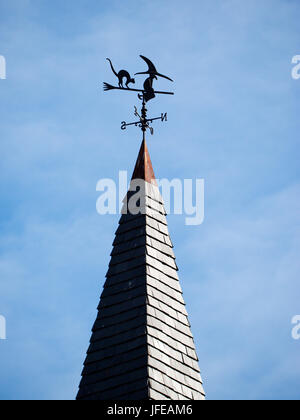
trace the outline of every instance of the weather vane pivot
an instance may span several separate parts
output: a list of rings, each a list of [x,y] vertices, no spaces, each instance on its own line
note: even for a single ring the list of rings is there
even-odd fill
[[[161,94],[174,95],[174,92],[154,91],[153,84],[154,80],[158,80],[158,77],[164,78],[173,82],[172,79],[158,72],[155,66],[149,59],[141,55],[139,56],[145,61],[148,66],[148,70],[147,71],[135,73],[135,75],[149,75],[143,85],[143,89],[135,89],[128,86],[130,83],[135,84],[135,79],[131,77],[129,72],[125,70],[121,70],[117,73],[111,61],[108,57],[107,60],[110,63],[111,69],[114,74],[118,79],[118,87],[104,82],[104,91],[115,90],[114,89],[133,92],[138,92],[138,97],[142,102],[141,116],[138,112],[137,108],[135,106],[135,116],[139,117],[139,121],[131,123],[126,123],[124,120],[121,124],[121,129],[124,130],[129,126],[133,125],[140,128],[143,132],[144,137],[147,129],[153,134],[154,130],[149,124],[156,120],[167,121],[167,113],[162,113],[161,117],[153,118],[147,118],[147,114],[146,103],[157,96],[155,94]],[[123,84],[126,78],[125,87]]]

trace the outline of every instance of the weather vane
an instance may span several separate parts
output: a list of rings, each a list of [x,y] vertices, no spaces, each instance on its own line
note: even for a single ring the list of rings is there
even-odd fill
[[[134,107],[134,115],[140,120],[132,123],[126,123],[124,120],[121,124],[121,129],[124,130],[129,126],[133,125],[141,128],[144,137],[147,129],[149,129],[152,136],[154,131],[150,124],[156,120],[167,121],[167,113],[162,113],[160,117],[154,118],[147,118],[147,114],[146,103],[157,96],[155,94],[161,94],[174,95],[174,92],[154,91],[153,84],[154,80],[158,80],[158,76],[174,82],[172,79],[162,74],[157,72],[156,68],[152,62],[147,58],[141,55],[140,57],[148,64],[148,71],[135,73],[135,75],[149,75],[145,81],[142,89],[136,89],[129,87],[129,84],[135,84],[135,79],[131,77],[128,71],[124,70],[120,70],[117,74],[110,59],[106,58],[110,64],[112,71],[118,80],[118,86],[114,86],[104,82],[104,90],[107,91],[116,89],[128,92],[138,92],[138,97],[142,102],[142,107],[141,114],[138,113],[137,107]],[[124,88],[124,81],[126,86]]]

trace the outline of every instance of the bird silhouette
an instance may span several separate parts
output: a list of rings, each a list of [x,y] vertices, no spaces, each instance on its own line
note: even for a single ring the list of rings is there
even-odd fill
[[[147,58],[141,55],[139,56],[147,63],[148,67],[148,71],[144,72],[140,72],[135,74],[135,75],[144,74],[149,74],[151,78],[156,78],[156,76],[158,76],[169,80],[173,82],[174,81],[170,78],[157,72],[156,68],[152,62]]]

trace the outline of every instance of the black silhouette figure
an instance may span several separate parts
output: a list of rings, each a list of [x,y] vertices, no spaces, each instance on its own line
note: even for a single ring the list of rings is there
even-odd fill
[[[139,95],[140,100],[141,99],[144,97],[145,102],[147,102],[152,99],[155,98],[155,93],[153,87],[153,80],[156,79],[157,81],[157,77],[152,75],[144,81],[144,91],[143,95]]]
[[[153,77],[156,76],[158,76],[169,80],[173,82],[173,80],[168,77],[157,72],[156,68],[152,62],[147,58],[141,55],[139,56],[147,63],[148,67],[148,71],[144,72],[135,73],[135,75],[144,74],[148,74]]]
[[[120,88],[124,88],[123,84],[123,80],[124,78],[126,79],[126,83],[125,84],[127,88],[129,88],[128,84],[131,83],[135,84],[135,79],[133,78],[131,78],[130,74],[125,70],[120,70],[119,73],[116,72],[114,68],[110,59],[108,57],[107,59],[109,62],[112,70],[116,77],[118,78],[119,82],[119,86]]]

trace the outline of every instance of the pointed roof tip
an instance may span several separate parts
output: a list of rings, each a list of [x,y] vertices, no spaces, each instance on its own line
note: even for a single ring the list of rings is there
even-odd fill
[[[152,164],[148,149],[147,144],[145,139],[143,139],[137,160],[134,171],[132,176],[132,180],[139,179],[145,180],[147,182],[157,186],[157,184]]]

